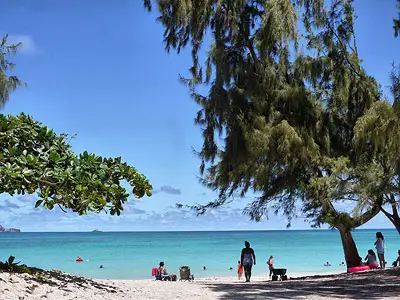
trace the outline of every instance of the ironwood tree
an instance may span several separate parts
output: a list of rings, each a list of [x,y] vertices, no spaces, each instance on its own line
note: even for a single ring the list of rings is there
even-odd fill
[[[357,151],[358,163],[357,181],[360,188],[362,201],[359,201],[359,207],[370,205],[370,201],[366,200],[365,195],[374,195],[381,198],[380,209],[383,213],[392,223],[400,235],[400,218],[399,214],[400,198],[400,143],[399,145],[400,133],[400,66],[394,66],[391,75],[392,84],[391,89],[393,96],[393,102],[383,101],[376,102],[358,121],[355,128],[354,147]]]
[[[354,31],[354,9],[352,0],[254,0],[197,0],[145,0],[144,5],[150,10],[154,4],[159,12],[158,20],[164,27],[164,39],[166,51],[175,50],[179,53],[185,47],[191,47],[192,58],[191,77],[181,79],[190,88],[192,97],[201,107],[195,120],[203,131],[203,145],[200,151],[202,183],[220,193],[218,199],[207,204],[192,207],[203,214],[207,209],[225,204],[235,194],[245,195],[250,192],[259,195],[244,209],[251,219],[259,220],[271,210],[285,214],[290,222],[293,217],[303,215],[315,226],[326,223],[339,230],[348,267],[360,265],[361,260],[350,230],[365,223],[378,214],[384,202],[382,193],[368,194],[358,173],[362,164],[354,148],[355,123],[382,97],[376,80],[367,74],[361,63]],[[209,37],[212,41],[204,62],[200,61],[202,45]],[[204,95],[197,92],[200,85],[209,85],[209,93]],[[339,209],[342,202],[355,204]]]

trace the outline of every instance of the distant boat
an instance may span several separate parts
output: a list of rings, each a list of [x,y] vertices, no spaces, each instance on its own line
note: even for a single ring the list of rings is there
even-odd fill
[[[95,229],[91,232],[103,232],[98,229]]]

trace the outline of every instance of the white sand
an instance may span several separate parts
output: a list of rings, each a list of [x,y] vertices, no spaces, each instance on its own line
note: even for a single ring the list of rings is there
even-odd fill
[[[62,275],[57,278],[44,276],[38,277],[25,274],[18,274],[0,273],[0,299],[11,300],[48,299],[85,299],[89,300],[106,299],[167,300],[174,299],[215,300],[219,299],[234,300],[265,299],[308,299],[312,300],[341,299],[400,299],[400,270],[374,271],[356,274],[342,274],[289,280],[284,282],[272,282],[264,277],[254,277],[250,283],[240,282],[235,278],[231,277],[219,278],[196,278],[194,282],[166,282],[151,280],[96,280],[68,275]]]
[[[33,276],[25,274],[18,274],[0,273],[0,299],[9,300],[50,299],[86,299],[90,300],[105,299],[158,299],[218,299],[218,294],[210,290],[199,281],[191,282],[180,282],[156,281],[151,279],[143,280],[97,280],[85,279],[87,282],[68,280],[60,280],[52,278],[37,278]]]

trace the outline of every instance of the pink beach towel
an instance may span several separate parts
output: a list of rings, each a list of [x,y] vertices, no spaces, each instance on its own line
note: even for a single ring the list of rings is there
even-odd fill
[[[158,268],[152,268],[152,276],[156,276],[158,272]]]

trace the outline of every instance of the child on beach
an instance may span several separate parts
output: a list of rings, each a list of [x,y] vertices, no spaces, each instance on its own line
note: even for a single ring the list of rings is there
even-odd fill
[[[271,255],[268,260],[267,263],[267,264],[269,268],[269,276],[271,279],[271,277],[273,273],[273,256]]]
[[[243,271],[243,266],[239,260],[238,262],[238,272],[237,270],[238,276],[238,280],[240,281],[242,277]]]
[[[375,253],[371,248],[369,251],[368,249],[368,253],[366,257],[365,256],[366,264],[370,266],[372,265],[375,265],[375,267],[378,265],[377,260]]]
[[[376,235],[376,240],[374,244],[376,248],[379,260],[380,266],[382,269],[385,268],[384,249],[384,238],[381,232],[377,232]]]

